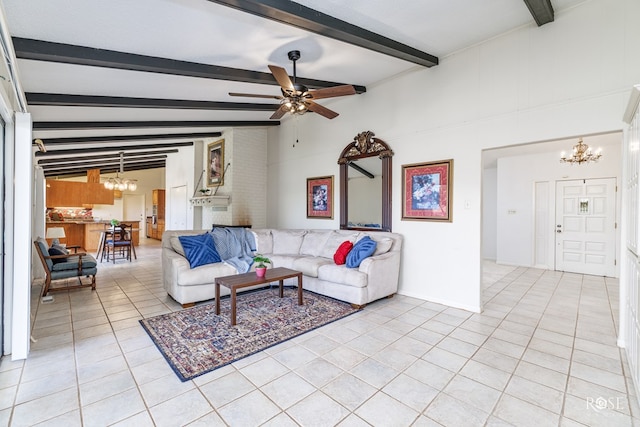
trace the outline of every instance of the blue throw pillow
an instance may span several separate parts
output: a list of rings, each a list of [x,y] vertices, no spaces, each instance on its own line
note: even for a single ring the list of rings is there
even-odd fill
[[[179,239],[191,268],[194,268],[203,265],[219,262],[221,262],[221,259],[215,247],[213,240],[209,234],[205,233],[200,235],[190,236],[179,236]]]
[[[63,255],[68,255],[68,252],[67,252],[62,248],[58,246],[53,246],[48,249],[48,252],[50,256]],[[54,264],[65,262],[67,261],[67,258],[55,258],[51,260]]]
[[[372,255],[375,251],[377,245],[376,241],[375,241],[368,236],[366,236],[358,241],[349,252],[347,256],[346,263],[346,267],[350,268],[354,268],[359,267],[360,263],[366,258]]]

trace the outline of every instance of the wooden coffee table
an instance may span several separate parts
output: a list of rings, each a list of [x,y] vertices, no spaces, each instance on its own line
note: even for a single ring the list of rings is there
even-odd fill
[[[236,325],[236,299],[237,289],[248,287],[271,282],[279,281],[279,297],[283,298],[283,283],[284,279],[297,277],[298,281],[298,305],[303,305],[302,273],[301,272],[281,267],[267,269],[264,277],[258,277],[255,272],[219,277],[215,279],[215,311],[216,315],[220,315],[220,285],[224,286],[230,289],[231,309],[231,325]]]

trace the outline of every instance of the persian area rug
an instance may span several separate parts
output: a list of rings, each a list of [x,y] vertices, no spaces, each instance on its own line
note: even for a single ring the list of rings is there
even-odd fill
[[[284,298],[279,298],[277,287],[237,293],[237,326],[230,326],[230,297],[221,298],[221,315],[215,315],[215,303],[210,303],[171,313],[140,320],[141,324],[180,379],[186,381],[319,327],[354,313],[359,310],[352,308],[350,304],[307,291],[303,293],[304,306],[297,305],[297,288],[284,288]]]

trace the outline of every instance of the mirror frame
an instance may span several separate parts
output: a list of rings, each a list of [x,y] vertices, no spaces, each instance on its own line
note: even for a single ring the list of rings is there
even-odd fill
[[[340,228],[344,229],[374,231],[391,231],[392,227],[392,205],[391,200],[392,190],[391,185],[392,179],[392,157],[394,153],[384,141],[374,137],[375,134],[371,131],[365,131],[356,135],[351,143],[348,144],[342,152],[338,160],[340,167]],[[382,220],[381,229],[357,227],[349,227],[348,222],[348,167],[351,162],[362,158],[375,157],[379,157],[382,162]]]

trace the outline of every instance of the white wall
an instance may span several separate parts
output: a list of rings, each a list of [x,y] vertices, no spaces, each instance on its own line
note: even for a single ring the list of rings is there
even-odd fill
[[[194,188],[202,171],[201,165],[203,160],[198,156],[198,163],[194,162],[195,150],[195,146],[180,147],[178,153],[172,154],[167,157],[165,173],[165,210],[165,226],[172,223],[170,205],[175,202],[171,200],[169,188],[186,185],[188,198],[192,197],[194,193]],[[190,203],[187,207],[187,216],[186,229],[194,229],[194,208]],[[199,147],[202,147],[200,142]]]
[[[483,170],[482,179],[482,258],[489,260],[496,260],[497,256],[497,168],[488,168]]]
[[[593,0],[556,15],[555,22],[539,28],[531,25],[442,59],[439,66],[428,69],[421,68],[376,86],[369,86],[366,94],[325,101],[324,105],[339,112],[340,116],[331,121],[310,113],[295,120],[287,117],[280,127],[269,129],[269,200],[268,223],[271,227],[302,227],[339,228],[339,218],[330,221],[305,218],[305,189],[306,177],[338,174],[337,157],[358,132],[371,130],[393,148],[393,230],[405,236],[401,274],[400,293],[475,311],[480,310],[481,240],[481,149],[620,130],[629,89],[640,77],[640,28],[633,17],[640,16],[640,2],[632,0]],[[454,158],[452,224],[401,220],[401,164]],[[297,128],[300,142],[293,148]],[[337,194],[334,205],[339,209]]]
[[[574,166],[559,163],[559,149],[541,154],[506,157],[498,159],[497,178],[497,244],[497,263],[521,266],[534,266],[534,186],[535,182],[549,182],[548,215],[546,223],[550,224],[548,237],[547,258],[544,264],[553,268],[554,260],[555,195],[556,182],[562,180],[601,178],[615,178],[620,186],[622,167],[621,153],[623,138],[622,133],[618,133],[619,144],[615,146],[608,146],[601,159],[597,163]],[[620,192],[617,192],[617,202],[616,223],[620,223]],[[571,145],[564,147],[569,151]]]

